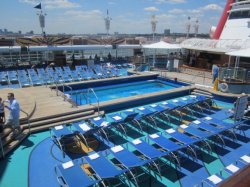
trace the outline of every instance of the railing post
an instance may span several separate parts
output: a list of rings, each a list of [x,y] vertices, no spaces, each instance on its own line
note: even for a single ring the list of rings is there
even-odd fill
[[[3,147],[2,140],[0,137],[0,142],[1,146],[0,144],[1,148],[2,156],[4,159],[5,155]]]

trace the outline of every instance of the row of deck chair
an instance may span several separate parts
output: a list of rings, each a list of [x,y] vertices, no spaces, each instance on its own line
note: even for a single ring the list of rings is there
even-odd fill
[[[48,84],[64,82],[69,82],[96,79],[114,77],[122,76],[121,71],[120,69],[114,68],[105,68],[98,65],[97,65],[92,68],[88,68],[87,66],[78,66],[77,65],[76,70],[72,70],[68,67],[67,66],[63,67],[63,69],[60,67],[55,67],[55,71],[54,69],[49,67],[45,69],[41,68],[37,68],[37,73],[34,69],[20,70],[14,71],[0,72],[0,83],[4,85],[8,84],[19,83],[21,87],[34,86],[36,86]]]
[[[227,166],[222,170],[218,173],[212,175],[202,181],[202,186],[218,186],[226,180],[227,178],[232,176],[239,172],[244,168],[250,164],[250,155],[242,155],[236,162],[231,164]],[[229,177],[224,177],[224,173],[227,176]]]
[[[188,147],[192,150],[192,146],[196,143],[202,141],[206,138],[210,136],[211,134],[206,133],[200,134],[204,131],[198,131],[198,129],[196,131],[196,135],[198,134],[197,131],[199,132],[200,136],[200,139],[197,135],[196,138],[191,138],[191,137],[177,131],[173,129],[169,129],[165,132],[178,142],[178,144],[162,135],[163,134],[154,134],[147,137],[150,141],[152,141],[157,144],[164,150],[163,152],[156,149],[144,141],[140,139],[135,140],[131,143],[136,149],[138,151],[142,153],[146,159],[155,159],[178,150],[184,147]],[[91,123],[95,125],[96,126],[100,127],[100,129],[107,127],[111,124],[110,123],[101,118],[94,118]],[[122,118],[118,116],[112,116],[116,121],[120,121],[118,123],[125,122],[128,120],[131,120],[136,116],[132,117],[131,116],[133,112],[131,111],[126,111],[128,115],[132,118],[124,118],[122,121]],[[92,127],[87,124],[78,124],[78,126],[82,131],[81,133],[83,134],[92,130]],[[184,127],[182,128],[187,130],[187,126],[181,126]],[[207,118],[206,120],[212,120]],[[196,153],[193,150],[194,154]],[[145,112],[143,108],[142,110]],[[60,128],[63,129],[64,127]],[[69,134],[71,133],[70,131]]]

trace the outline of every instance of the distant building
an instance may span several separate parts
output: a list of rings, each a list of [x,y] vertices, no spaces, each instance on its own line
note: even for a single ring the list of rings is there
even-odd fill
[[[164,34],[165,36],[169,36],[170,34],[170,29],[164,29]]]

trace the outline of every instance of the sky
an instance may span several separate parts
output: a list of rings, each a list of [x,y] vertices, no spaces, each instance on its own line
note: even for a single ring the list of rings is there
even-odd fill
[[[74,34],[91,34],[106,33],[104,19],[107,13],[108,8],[111,19],[110,30],[111,35],[114,32],[130,34],[148,34],[152,33],[151,24],[151,19],[152,15],[156,16],[157,23],[156,28],[156,33],[163,33],[165,29],[169,29],[173,32],[186,32],[187,19],[190,15],[191,21],[191,33],[194,32],[194,24],[197,19],[199,20],[199,33],[208,33],[211,26],[216,26],[219,20],[227,0],[0,0],[0,29],[7,29],[16,32],[20,30],[25,33],[32,30],[36,33],[41,33],[38,17],[39,10],[33,7],[42,2],[42,10],[46,13],[45,22],[45,30],[47,34],[55,34],[59,33]]]

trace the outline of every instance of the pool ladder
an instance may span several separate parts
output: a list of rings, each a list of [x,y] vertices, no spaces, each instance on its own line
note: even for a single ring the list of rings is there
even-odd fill
[[[90,92],[92,92],[96,99],[97,103],[98,116],[100,113],[100,108],[99,110],[100,106],[99,103],[99,99],[96,94],[93,88],[88,88],[87,93],[87,103],[90,104],[91,104],[91,101],[89,96]]]

